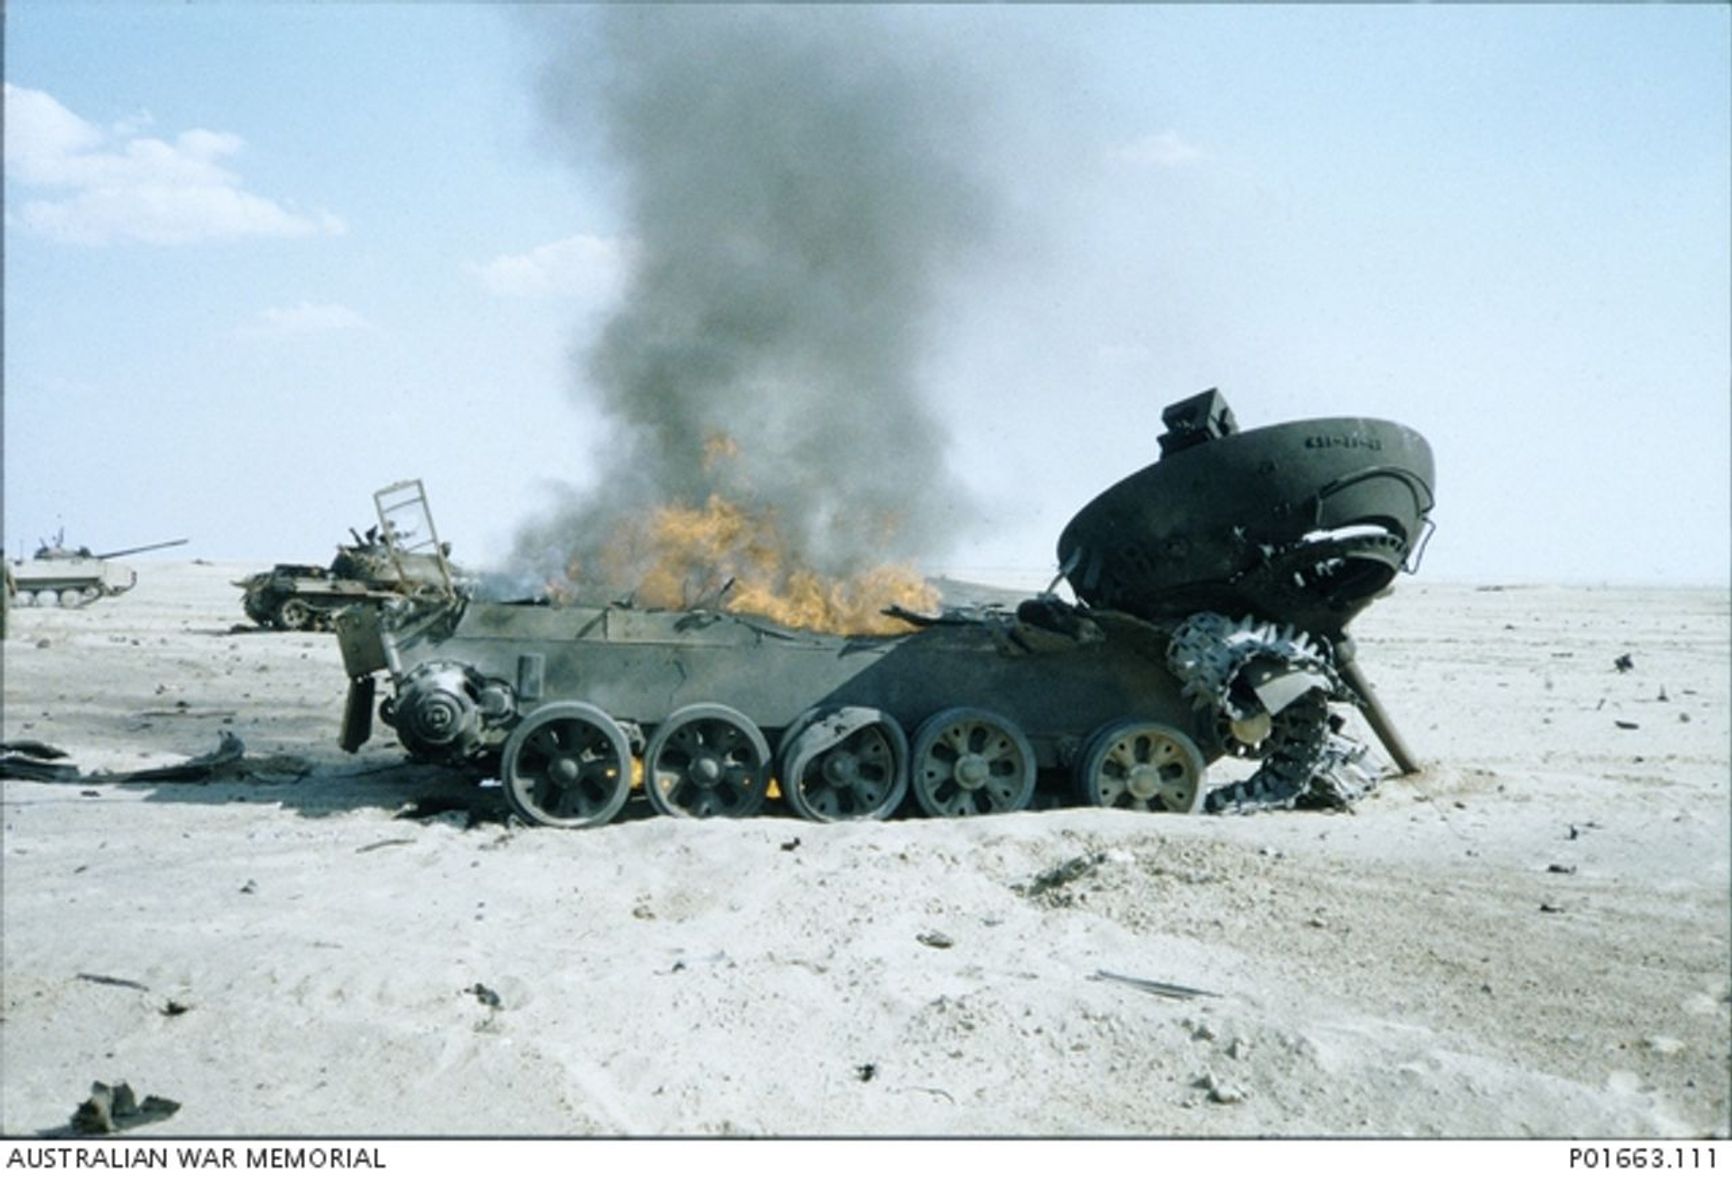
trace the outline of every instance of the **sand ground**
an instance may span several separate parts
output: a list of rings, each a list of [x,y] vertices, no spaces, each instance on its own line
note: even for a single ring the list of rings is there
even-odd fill
[[[650,817],[637,802],[611,827],[581,832],[527,829],[439,806],[488,796],[374,742],[358,757],[335,747],[345,679],[330,635],[244,632],[232,564],[142,562],[135,591],[80,611],[15,610],[4,646],[4,738],[57,744],[84,770],[130,771],[209,752],[227,729],[247,742],[248,776],[201,784],[4,783],[0,1132],[23,1136],[62,1125],[96,1078],[180,1101],[179,1113],[139,1135],[736,1134],[1641,1137],[1728,1133],[1732,979],[1729,951],[1729,617],[1726,591],[1403,584],[1356,625],[1361,661],[1427,770],[1386,783],[1352,812],[1185,818],[1064,809],[964,821],[818,826],[783,817],[704,823]],[[1162,997],[1115,978],[1147,979],[1207,991],[1193,998]],[[1030,886],[1066,863],[1068,882]]]

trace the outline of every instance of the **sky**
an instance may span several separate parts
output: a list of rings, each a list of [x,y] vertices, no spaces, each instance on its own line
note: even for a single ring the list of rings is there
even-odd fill
[[[1157,457],[1163,405],[1218,386],[1244,428],[1304,417],[1389,417],[1424,433],[1435,451],[1437,509],[1420,576],[1454,581],[1726,584],[1732,559],[1732,10],[1723,5],[993,6],[779,9],[774,19],[826,35],[851,20],[867,78],[916,97],[953,82],[956,92],[896,132],[921,142],[902,165],[964,174],[977,201],[961,220],[978,231],[931,249],[898,335],[899,379],[919,399],[919,447],[846,423],[805,439],[850,466],[897,459],[896,485],[915,488],[926,570],[980,578],[1052,570],[1059,530],[1094,495]],[[651,266],[679,268],[639,215],[653,162],[622,152],[604,97],[630,66],[610,10],[540,4],[99,4],[14,0],[5,6],[4,549],[14,559],[57,532],[100,550],[189,536],[179,558],[324,563],[350,528],[371,522],[375,488],[419,477],[459,562],[485,567],[507,561],[527,528],[629,476],[637,451],[592,357]],[[739,74],[712,74],[696,37],[663,37],[660,68],[689,66],[699,100],[724,103]],[[723,120],[740,134],[820,116],[802,97]],[[694,259],[736,245],[728,214],[689,221]],[[760,22],[765,14],[715,5],[702,20]],[[760,418],[750,405],[728,408],[748,438]],[[679,172],[693,197],[706,196],[697,165]]]

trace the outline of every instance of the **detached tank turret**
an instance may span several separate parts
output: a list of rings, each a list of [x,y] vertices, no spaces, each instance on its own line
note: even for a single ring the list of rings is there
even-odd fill
[[[115,558],[179,546],[190,542],[185,538],[94,554],[88,547],[66,548],[63,530],[52,544],[42,543],[31,559],[11,562],[8,569],[7,586],[9,601],[20,606],[76,608],[129,591],[137,582],[137,572],[127,566],[108,563]]]
[[[352,544],[340,544],[329,567],[285,563],[232,583],[243,590],[242,604],[247,616],[259,625],[289,630],[326,629],[335,613],[352,605],[449,592],[464,582],[464,574],[448,562],[449,544],[439,543],[430,551],[404,551],[385,542],[379,527],[372,527],[363,535],[351,528]]]
[[[351,685],[340,745],[355,752],[369,740],[380,678],[389,692],[376,711],[412,759],[499,777],[512,809],[528,822],[575,828],[610,821],[638,785],[656,812],[672,816],[749,816],[766,804],[772,782],[795,815],[822,820],[888,817],[907,807],[942,817],[1019,811],[1040,796],[1105,807],[1185,813],[1342,803],[1366,791],[1376,777],[1367,746],[1344,736],[1339,708],[1357,705],[1404,772],[1414,765],[1356,668],[1345,625],[1417,559],[1429,528],[1433,475],[1430,449],[1418,434],[1393,422],[1333,417],[1239,432],[1225,403],[1214,390],[1167,408],[1161,458],[1088,503],[1060,536],[1057,555],[1077,601],[1041,594],[1012,608],[982,607],[925,614],[889,609],[914,627],[904,636],[872,637],[811,632],[720,609],[648,610],[624,604],[483,603],[460,591],[345,610],[335,624]],[[1209,765],[1236,760],[1240,770],[1212,784]]]

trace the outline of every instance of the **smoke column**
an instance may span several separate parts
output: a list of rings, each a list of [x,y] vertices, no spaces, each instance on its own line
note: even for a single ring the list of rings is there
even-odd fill
[[[919,28],[894,13],[855,8],[614,7],[593,11],[593,35],[548,64],[541,91],[556,143],[576,161],[592,160],[597,129],[619,174],[637,261],[622,304],[585,355],[576,395],[597,398],[616,430],[601,453],[598,486],[521,531],[517,555],[535,569],[556,570],[572,555],[585,567],[618,524],[664,502],[699,507],[713,494],[775,518],[793,557],[827,576],[932,553],[968,512],[946,464],[946,437],[919,393],[918,366],[936,331],[940,295],[985,241],[994,217],[978,167],[981,97],[966,81],[961,54],[913,37]]]

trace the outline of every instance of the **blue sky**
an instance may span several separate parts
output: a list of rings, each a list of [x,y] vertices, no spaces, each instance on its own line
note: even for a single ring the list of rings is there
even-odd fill
[[[1439,511],[1424,574],[1454,579],[1725,583],[1729,563],[1728,440],[1732,433],[1732,11],[1723,6],[1177,6],[896,8],[883,11],[884,36],[921,39],[990,83],[981,171],[998,186],[994,246],[949,276],[919,374],[957,474],[978,502],[931,570],[1047,569],[1068,516],[1107,484],[1155,458],[1161,406],[1205,387],[1220,386],[1245,427],[1303,416],[1389,416],[1422,430],[1437,450]],[[539,70],[600,70],[582,11],[490,5],[83,5],[24,1],[6,5],[4,544],[10,557],[56,530],[102,548],[191,535],[188,556],[322,561],[349,526],[368,522],[371,490],[402,477],[425,478],[443,534],[473,563],[499,560],[557,483],[586,488],[613,439],[576,362],[617,301],[634,257],[617,174],[604,150],[558,152],[536,95]]]

